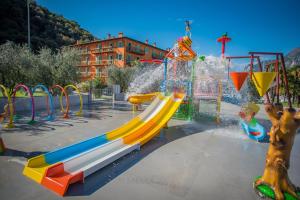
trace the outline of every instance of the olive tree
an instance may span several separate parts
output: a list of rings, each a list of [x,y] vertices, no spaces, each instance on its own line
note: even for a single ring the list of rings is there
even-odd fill
[[[115,84],[120,85],[121,91],[121,92],[125,92],[133,79],[136,69],[136,68],[131,67],[119,68],[115,66],[112,66],[108,68],[108,82],[111,84]]]

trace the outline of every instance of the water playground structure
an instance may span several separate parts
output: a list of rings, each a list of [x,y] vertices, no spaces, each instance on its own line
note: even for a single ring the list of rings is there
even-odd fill
[[[178,41],[178,47],[174,48],[168,56],[176,63],[172,63],[173,78],[171,82],[167,80],[167,68],[164,73],[165,78],[162,84],[162,88],[164,92],[159,92],[148,94],[133,95],[128,98],[128,101],[135,105],[150,101],[151,103],[143,112],[122,126],[114,130],[93,138],[29,159],[24,169],[23,174],[28,177],[60,195],[64,195],[67,191],[70,184],[78,182],[84,182],[84,179],[93,173],[132,151],[139,149],[156,135],[159,134],[161,129],[167,126],[168,122],[182,105],[189,105],[182,102],[189,101],[190,97],[186,98],[188,94],[188,89],[192,89],[189,81],[177,81],[176,74],[177,61],[185,63],[196,56],[190,49],[191,41],[187,36]]]
[[[292,148],[294,138],[296,131],[300,126],[299,119],[300,114],[293,109],[291,103],[289,89],[285,66],[284,57],[282,53],[264,52],[249,52],[249,56],[232,56],[226,57],[230,61],[232,59],[250,59],[250,70],[242,72],[231,72],[228,65],[228,78],[230,77],[237,92],[239,92],[247,79],[248,77],[252,81],[260,96],[265,98],[266,107],[266,111],[273,127],[268,135],[265,129],[254,116],[260,109],[252,110],[252,116],[248,122],[241,120],[241,127],[251,139],[258,141],[263,141],[270,138],[270,144],[266,160],[267,161],[263,176],[256,178],[253,186],[258,195],[263,198],[278,199],[291,199],[295,200],[300,198],[300,191],[289,180],[287,171],[289,167],[289,159]],[[164,63],[165,67],[164,74],[164,78],[162,86],[162,91],[167,93],[168,89],[168,85],[173,84],[172,88],[176,91],[179,87],[174,87],[175,83],[171,78],[167,79],[168,66],[168,62],[167,58],[181,62],[185,62],[189,60],[191,55],[187,55],[177,58],[176,55],[180,55],[180,45],[177,43],[170,53],[165,60],[160,61],[155,63]],[[285,110],[279,100],[280,92],[280,84],[282,84],[288,99],[288,108]],[[268,55],[275,56],[276,60],[263,67],[260,58],[262,56]],[[190,85],[198,85],[194,83],[195,78],[193,75],[185,88],[186,98],[197,93],[189,93],[193,87],[187,87]],[[225,58],[225,48],[225,44],[231,40],[226,34],[217,40],[222,43],[222,57]],[[185,116],[192,116],[188,114],[195,112],[194,109],[185,109],[185,112],[182,112],[183,105],[193,105],[191,104],[185,104],[183,99],[183,104],[179,106],[177,111],[174,116],[178,113],[189,113]],[[270,91],[274,93],[276,98],[271,100],[269,96]],[[257,62],[258,69],[254,70],[254,58]],[[174,75],[178,66],[173,67]],[[283,74],[283,80],[281,80],[280,72]],[[150,62],[148,59],[146,62]]]
[[[222,48],[221,53],[222,53],[222,57],[223,59],[225,55],[225,51],[226,43],[231,41],[231,38],[227,36],[229,35],[226,33],[224,34],[216,40],[218,41],[216,42],[220,42],[222,44]]]
[[[28,97],[24,97],[30,99],[30,106],[31,114],[30,121],[26,122],[29,124],[34,124],[36,115],[34,95],[39,88],[45,93],[46,101],[47,116],[41,120],[48,121],[53,121],[55,118],[55,113],[53,96],[53,92],[56,87],[60,90],[60,96],[59,100],[62,112],[64,113],[64,118],[69,118],[69,109],[70,105],[68,92],[67,91],[68,88],[73,88],[77,92],[79,96],[80,106],[79,111],[75,114],[79,116],[82,114],[82,109],[83,103],[82,96],[79,90],[76,86],[72,85],[68,85],[64,87],[57,85],[52,86],[49,90],[46,86],[39,84],[32,88],[30,88],[23,84],[19,84],[14,87],[11,97],[4,85],[0,85],[3,94],[7,99],[7,103],[9,110],[9,122],[3,128],[13,128],[16,120],[20,119],[20,115],[16,114],[16,103],[17,97],[16,97],[18,90],[23,89],[27,93]],[[63,96],[65,96],[66,102],[66,107],[64,110],[63,101]]]
[[[235,88],[238,93],[245,84],[249,74],[256,73],[257,77],[257,74],[262,73],[262,69],[261,61],[259,56],[228,56],[225,58],[229,61],[228,64],[228,77],[230,77]],[[250,119],[246,120],[242,117],[241,116],[240,123],[240,124],[243,130],[248,136],[251,139],[255,140],[259,142],[266,141],[268,141],[268,137],[267,133],[265,129],[254,116],[258,113],[259,109],[259,107],[251,102],[247,104],[248,109],[247,107],[246,110],[248,111],[243,111],[242,115],[248,116],[252,115]],[[250,59],[250,68],[248,73],[248,71],[238,72],[234,71],[230,72],[230,64],[232,59]],[[262,87],[264,87],[264,91],[268,90],[270,85],[269,86],[269,82],[263,82],[260,79],[261,83],[261,87],[257,88],[258,92],[262,93]],[[257,62],[259,72],[253,72],[253,70],[254,58]],[[274,73],[272,73],[270,78],[272,79],[271,81],[275,79]],[[263,79],[264,79],[263,75],[258,75]],[[255,82],[258,81],[255,77]],[[269,98],[267,93],[266,95],[268,99]],[[254,82],[255,86],[257,85]]]
[[[63,89],[63,91],[67,91],[70,88],[74,90],[79,94],[79,98],[80,104],[79,111],[74,114],[77,116],[82,116],[83,103],[82,96],[79,89],[75,86],[70,84],[70,85],[65,86]],[[63,112],[67,113],[63,116],[66,118],[68,118],[68,114],[69,108],[68,101],[67,104],[67,109],[65,112],[63,105],[63,95],[67,96],[69,95],[65,95],[65,93],[63,92],[61,92],[60,99],[60,103],[62,112]],[[66,97],[67,101],[70,100],[68,99],[70,98]]]
[[[155,92],[154,93],[142,94],[132,95],[128,97],[127,101],[131,103],[132,105],[133,111],[137,111],[139,106],[144,103],[145,103],[153,101],[153,100],[156,96],[160,94],[161,93]]]
[[[11,111],[15,110],[13,108],[12,100],[11,102],[11,97],[8,92],[8,91],[5,86],[4,86],[0,84],[0,87],[2,91],[3,97],[4,95],[7,99],[9,110]],[[13,120],[13,112],[10,112],[9,115],[9,122],[3,127],[6,128],[12,128],[14,127]],[[8,113],[4,113],[5,115]],[[4,119],[4,116],[3,117]]]
[[[259,142],[264,141],[268,141],[269,137],[266,132],[266,130],[258,121],[255,117],[256,113],[258,113],[260,109],[258,105],[255,104],[250,102],[242,106],[242,109],[239,114],[241,117],[240,124],[245,133],[249,136],[248,137]]]
[[[197,73],[196,67],[197,63],[202,62],[206,59],[204,56],[197,57],[196,53],[191,49],[192,41],[186,34],[186,36],[179,38],[170,51],[166,55],[164,60],[139,60],[143,63],[151,63],[164,65],[163,70],[163,79],[161,82],[160,92],[167,94],[178,91],[184,91],[186,94],[185,98],[179,108],[172,118],[186,120],[203,120],[207,116],[214,118],[216,122],[220,122],[220,104],[222,96],[222,85],[218,78],[211,76]],[[146,97],[150,94],[133,94],[129,98],[129,103],[131,97],[141,96]]]
[[[58,85],[53,85],[49,90],[53,96],[53,92],[55,88],[56,90],[56,88],[60,90],[61,94],[61,95],[64,95],[64,96],[66,100],[66,108],[64,109],[62,96],[61,97],[60,95],[60,101],[61,111],[64,113],[63,118],[68,119],[69,117],[69,107],[70,105],[68,93],[66,91],[62,86]]]
[[[286,199],[299,199],[300,195],[300,191],[293,185],[288,177],[289,161],[295,135],[297,130],[300,126],[299,120],[300,118],[296,111],[292,106],[290,97],[289,88],[285,65],[284,57],[282,53],[272,52],[249,52],[249,56],[233,57],[228,57],[228,59],[238,58],[250,58],[250,68],[249,72],[233,72],[230,75],[238,92],[249,75],[249,78],[254,84],[260,96],[264,96],[266,105],[265,107],[268,117],[272,123],[272,127],[269,132],[270,142],[266,160],[266,164],[263,175],[255,179],[253,186],[258,195],[263,198],[277,199],[281,200]],[[254,117],[248,124],[244,123],[241,125],[246,132],[252,132],[248,137],[258,140],[264,138],[263,132]],[[267,56],[275,56],[276,59],[271,64],[266,66],[264,72],[260,59],[260,55]],[[280,95],[280,83],[283,87],[288,100],[288,108],[284,109],[279,97]],[[270,88],[274,89],[276,99],[270,99],[269,94]],[[254,59],[257,59],[258,71],[254,72]],[[283,80],[281,80],[280,72],[282,74]],[[258,134],[252,134],[256,132]]]
[[[215,105],[216,121],[220,124],[220,104],[222,96],[222,81],[220,77],[207,74],[199,74],[199,63],[205,62],[203,57],[198,57],[191,47],[192,41],[187,35],[177,41],[164,60],[142,60],[142,62],[154,63],[164,65],[163,78],[159,92],[144,94],[137,94],[129,96],[128,101],[137,106],[146,102],[152,102],[145,110],[128,122],[114,130],[103,133],[98,136],[29,159],[23,171],[24,175],[47,188],[62,196],[66,194],[70,185],[78,182],[83,183],[87,177],[111,163],[135,150],[138,150],[161,131],[172,117],[185,120],[198,119],[198,115],[210,104]],[[242,58],[250,58],[250,69],[243,72],[230,72],[228,66],[228,75],[231,79],[238,93],[248,78],[253,82],[260,96],[265,96],[267,105],[266,110],[269,118],[272,123],[272,128],[269,135],[270,143],[266,161],[266,165],[263,175],[256,178],[253,187],[260,196],[275,199],[299,199],[300,194],[289,180],[287,171],[289,167],[289,160],[296,131],[299,126],[300,115],[292,107],[289,94],[288,81],[286,75],[283,55],[279,53],[251,52],[249,56]],[[254,118],[254,114],[258,112],[256,105],[248,105],[247,108],[251,108],[249,113],[245,110],[246,115],[251,116],[243,128],[249,137],[259,141],[267,136],[261,127],[255,126],[260,123]],[[259,58],[260,55],[275,55],[277,60],[263,71]],[[288,99],[289,108],[284,110],[279,98],[280,94],[279,86],[283,83]],[[66,89],[77,89],[71,86],[62,87],[54,86],[60,90],[60,99],[65,95],[67,103],[68,101]],[[222,56],[225,60],[225,43],[231,40],[225,34],[220,41],[222,45]],[[61,108],[64,113],[64,117],[68,118],[69,104],[64,109],[62,100],[60,100]],[[276,100],[270,100],[269,91],[275,88]],[[254,70],[254,59],[258,60],[259,71]],[[282,71],[284,80],[280,81],[280,71]],[[27,89],[28,94],[32,97],[32,91]],[[226,57],[226,59],[236,59],[233,57]],[[54,91],[51,87],[49,95]],[[82,106],[77,114],[81,114]],[[51,100],[47,96],[47,102]],[[34,97],[32,103],[34,108]],[[25,87],[17,86],[25,89]]]
[[[285,66],[281,64],[281,69],[283,73],[283,81],[280,80],[280,72],[279,63],[284,63],[284,59],[282,53],[260,52],[250,52],[248,56],[228,56],[225,58],[229,60],[229,64],[232,59],[250,59],[249,72],[229,72],[230,67],[228,64],[228,72],[231,79],[238,93],[244,84],[249,76],[249,78],[254,84],[260,96],[265,96],[265,101],[269,104],[274,103],[274,99],[271,103],[268,90],[271,88],[276,90],[276,97],[277,102],[274,104],[280,104],[279,100],[280,92],[280,83],[282,83],[288,95],[289,100],[288,82],[286,74]],[[243,120],[240,122],[243,129],[250,138],[259,141],[265,141],[268,137],[264,127],[254,117],[250,121],[250,123],[247,123]],[[260,55],[276,55],[276,60],[272,62],[273,66],[272,71],[270,71],[270,64],[265,67],[266,71],[263,71],[262,63],[260,59]],[[254,65],[254,60],[257,60],[257,65],[258,71],[253,71]],[[290,101],[289,104],[291,106]]]

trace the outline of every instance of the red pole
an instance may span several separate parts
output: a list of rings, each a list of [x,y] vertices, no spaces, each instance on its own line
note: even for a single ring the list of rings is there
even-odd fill
[[[249,56],[251,57],[250,64],[250,79],[252,80],[253,66],[253,55]]]
[[[263,69],[260,59],[259,55],[257,58],[258,65],[261,72],[263,71]],[[270,104],[270,100],[268,92],[268,90],[265,95],[266,95],[267,103]],[[267,69],[266,70],[267,72]]]
[[[231,70],[229,70],[231,63],[231,59],[229,57],[228,61],[229,59],[228,66],[228,81],[229,79],[229,71]]]
[[[225,50],[225,45],[226,43],[224,39],[222,42],[222,58],[224,58]]]
[[[289,91],[288,81],[286,71],[285,63],[283,54],[281,52],[280,56],[282,68],[284,80],[285,82],[285,88],[287,95],[289,107],[290,109],[292,108],[292,104]]]
[[[277,73],[276,82],[276,99],[278,105],[279,103],[280,87],[280,74],[278,64],[278,60],[279,58],[277,54],[276,56],[275,69]]]

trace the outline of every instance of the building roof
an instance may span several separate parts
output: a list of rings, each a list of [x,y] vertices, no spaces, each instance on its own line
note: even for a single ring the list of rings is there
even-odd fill
[[[126,39],[142,44],[152,48],[159,49],[157,50],[168,52],[168,51],[157,47],[150,44],[145,43],[131,38],[124,36],[122,37],[115,37],[107,39],[100,40],[96,40],[87,42],[82,42],[78,44],[70,45],[68,46],[74,46],[83,45],[97,43],[105,41],[108,41],[122,39]]]

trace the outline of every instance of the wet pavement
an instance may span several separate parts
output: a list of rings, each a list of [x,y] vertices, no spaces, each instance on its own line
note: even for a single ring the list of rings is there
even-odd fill
[[[226,199],[231,200],[247,200],[258,199],[252,188],[252,182],[256,176],[261,175],[264,165],[265,156],[268,144],[264,143],[258,143],[248,138],[237,125],[236,117],[239,107],[228,104],[222,104],[223,123],[217,126],[213,121],[191,122],[176,120],[171,120],[168,129],[164,129],[160,134],[142,147],[140,151],[134,151],[87,178],[84,184],[75,184],[71,186],[65,198],[69,199],[140,200],[166,199],[207,200]],[[138,113],[133,113],[125,108],[112,110],[109,106],[96,105],[84,109],[84,117],[71,116],[68,120],[61,119],[58,111],[56,121],[50,122],[39,122],[32,126],[26,124],[26,118],[21,119],[14,129],[6,130],[1,130],[2,136],[8,149],[6,153],[0,156],[0,194],[1,200],[16,199],[28,200],[35,199],[62,199],[56,194],[22,175],[22,171],[27,159],[46,152],[95,136],[102,134],[115,128],[128,121]],[[300,138],[298,133],[295,139],[291,160],[291,167],[289,171],[290,178],[296,185],[300,186]],[[263,110],[257,117],[268,124]]]

